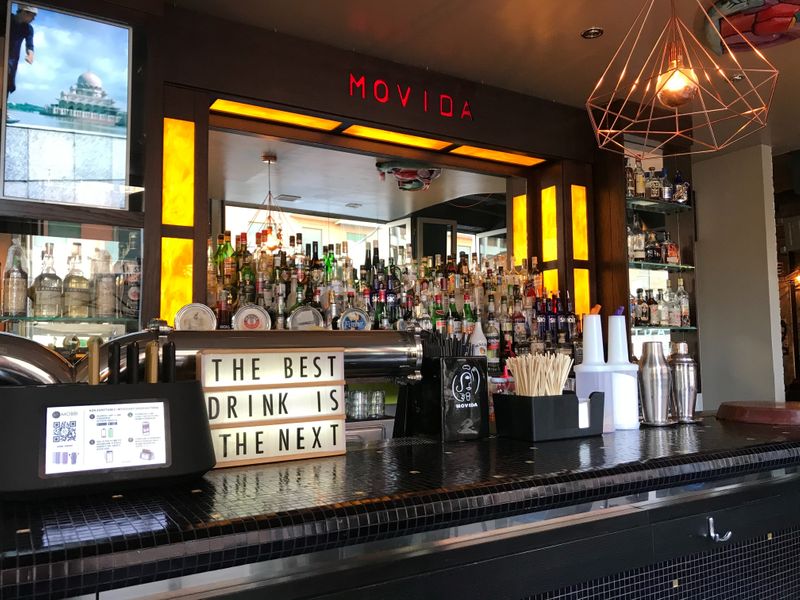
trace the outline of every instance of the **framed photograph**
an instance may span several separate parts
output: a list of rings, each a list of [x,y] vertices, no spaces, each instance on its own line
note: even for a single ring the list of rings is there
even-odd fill
[[[127,210],[128,196],[130,77],[131,69],[131,31],[129,27],[27,3],[10,2],[6,17],[5,46],[7,60],[4,80],[5,106],[2,122],[3,162],[3,196],[7,198]]]

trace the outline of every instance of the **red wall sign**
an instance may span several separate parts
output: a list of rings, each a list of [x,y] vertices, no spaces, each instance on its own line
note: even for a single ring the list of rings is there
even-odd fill
[[[350,71],[349,76],[349,93],[351,97],[358,97],[365,101],[372,100],[384,104],[391,103],[399,106],[403,109],[409,109],[415,107],[427,113],[433,113],[445,118],[457,118],[467,120],[474,120],[468,100],[456,99],[446,93],[431,93],[426,89],[412,89],[411,85],[390,82],[377,78],[370,80],[364,75],[357,76]]]

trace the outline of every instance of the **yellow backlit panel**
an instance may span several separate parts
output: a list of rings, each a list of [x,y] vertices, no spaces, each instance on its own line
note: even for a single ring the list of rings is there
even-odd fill
[[[572,185],[571,190],[572,214],[573,259],[577,260],[588,260],[588,230],[587,209],[586,186]]]
[[[543,271],[543,285],[547,294],[551,294],[556,292],[559,290],[558,269],[549,269]]]
[[[175,315],[180,308],[192,302],[192,276],[193,254],[193,239],[163,237],[161,241],[161,293],[160,316],[170,325],[174,324]]]
[[[325,131],[330,131],[340,126],[342,122],[307,115],[253,105],[222,99],[218,99],[211,105],[210,110],[241,116],[265,120]]]
[[[526,193],[513,197],[513,255],[515,264],[521,264],[522,259],[528,257],[528,236],[527,197]]]
[[[440,150],[452,144],[452,142],[406,134],[375,128],[359,125],[351,125],[343,131],[343,133],[363,138],[415,147],[433,150]]]
[[[590,308],[589,269],[577,268],[574,271],[574,286],[575,300],[574,311],[576,315],[589,314]]]
[[[194,226],[194,176],[195,170],[194,159],[195,153],[194,134],[194,123],[189,121],[164,118],[163,145],[162,204],[162,223],[169,225]]]
[[[519,154],[499,151],[471,146],[463,145],[451,150],[450,153],[482,159],[530,167],[542,163],[545,159]]]
[[[557,219],[556,196],[556,186],[551,186],[542,190],[541,195],[542,235],[542,261],[546,262],[558,259],[558,236]]]

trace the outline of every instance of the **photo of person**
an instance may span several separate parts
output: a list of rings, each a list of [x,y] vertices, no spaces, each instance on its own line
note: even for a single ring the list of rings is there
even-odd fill
[[[128,201],[121,189],[127,184],[127,158],[130,43],[130,28],[31,4],[11,2],[7,19],[7,45],[8,67],[6,83],[4,196],[124,209]]]

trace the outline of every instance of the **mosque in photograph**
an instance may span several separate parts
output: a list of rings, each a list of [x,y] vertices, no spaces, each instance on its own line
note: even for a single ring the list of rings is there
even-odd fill
[[[87,121],[105,125],[122,126],[126,124],[127,113],[115,105],[115,100],[109,97],[103,87],[101,79],[94,73],[87,71],[78,77],[76,85],[71,86],[68,91],[62,91],[56,103],[49,105],[44,109],[43,114],[64,118]]]

